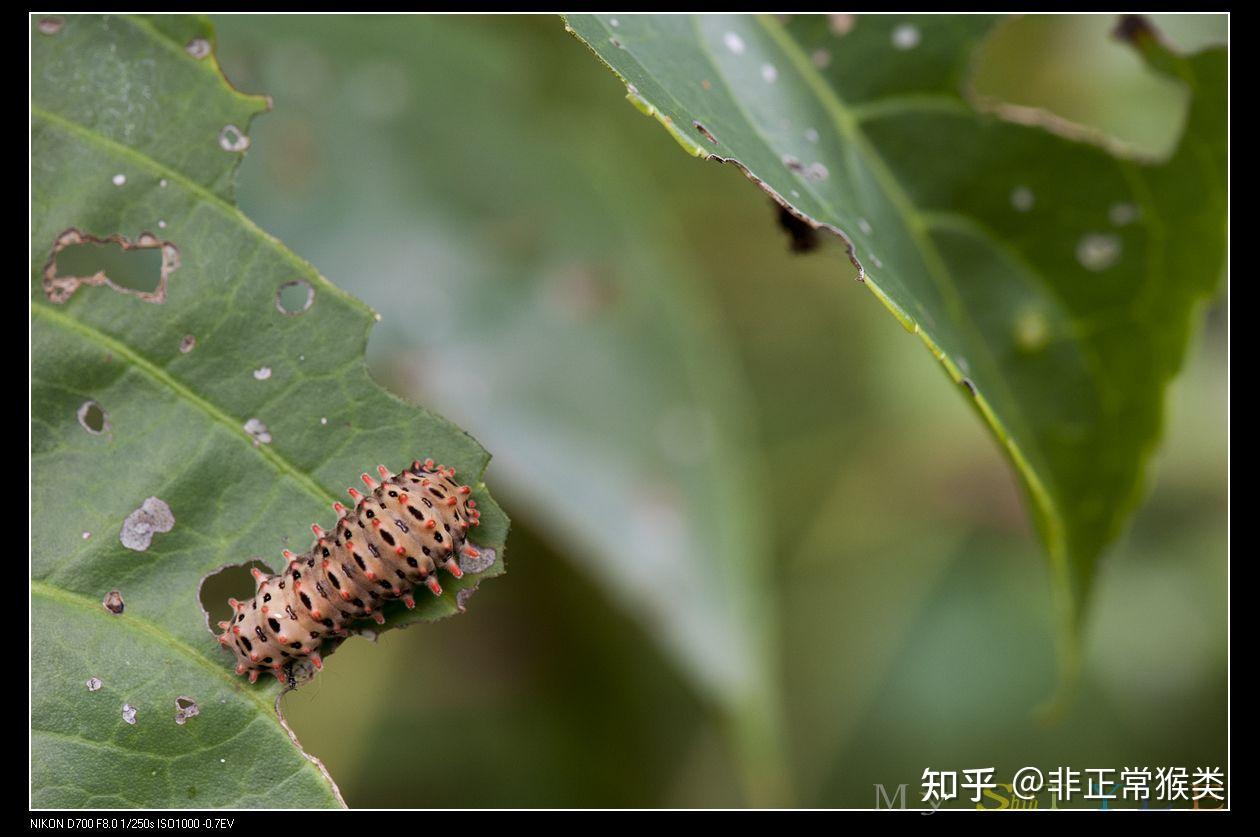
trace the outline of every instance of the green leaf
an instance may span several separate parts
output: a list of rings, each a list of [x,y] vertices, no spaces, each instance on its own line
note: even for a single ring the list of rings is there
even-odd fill
[[[68,16],[58,24],[32,24],[32,632],[32,803],[39,806],[336,806],[341,798],[320,764],[297,748],[277,711],[282,687],[273,680],[253,686],[233,674],[229,655],[217,646],[197,597],[202,579],[219,568],[257,558],[279,569],[282,548],[306,549],[310,522],[331,523],[331,504],[358,473],[380,462],[394,469],[428,455],[478,478],[489,457],[473,439],[448,422],[391,396],[368,377],[362,356],[375,315],[250,222],[229,200],[251,117],[266,108],[266,100],[233,91],[216,67],[209,24],[202,18]],[[45,291],[45,262],[71,228],[95,239],[159,240],[169,271],[164,285],[147,297],[118,283],[87,281]],[[408,612],[395,602],[387,628],[458,613],[480,578],[501,574],[508,520],[478,480],[475,495],[484,518],[474,540],[494,551],[495,563]],[[298,290],[297,314],[281,312],[277,297],[284,286]],[[195,700],[199,713],[176,723],[177,697]],[[147,536],[126,522],[140,509],[153,513]],[[126,606],[119,614],[102,602],[115,589]]]
[[[1033,110],[980,111],[969,99],[966,81],[972,53],[994,20],[977,16],[796,16],[789,22],[742,16],[568,16],[568,25],[626,84],[630,101],[662,124],[694,156],[732,163],[800,219],[845,238],[859,276],[908,331],[918,334],[986,421],[1020,475],[1049,555],[1062,620],[1066,669],[1074,667],[1075,637],[1100,554],[1121,530],[1141,495],[1144,467],[1160,436],[1164,390],[1181,365],[1199,304],[1217,288],[1224,269],[1227,51],[1217,47],[1184,59],[1163,47],[1147,27],[1128,29],[1151,66],[1188,86],[1192,100],[1181,141],[1167,161],[1124,158],[1100,139]]]

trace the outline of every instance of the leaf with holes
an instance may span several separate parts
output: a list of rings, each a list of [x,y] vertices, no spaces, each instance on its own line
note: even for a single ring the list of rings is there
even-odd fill
[[[232,90],[216,66],[210,25],[202,18],[68,16],[32,20],[32,633],[32,803],[38,806],[337,806],[341,797],[320,764],[299,750],[277,712],[282,687],[274,680],[254,686],[233,675],[230,656],[217,645],[198,601],[200,580],[223,566],[259,559],[278,570],[283,548],[306,549],[310,522],[331,523],[331,504],[356,475],[380,462],[396,470],[419,455],[436,457],[465,474],[481,475],[489,455],[458,427],[385,393],[368,375],[362,358],[374,315],[249,221],[231,203],[233,174],[248,143],[249,122],[268,102]],[[473,492],[484,515],[475,540],[497,556],[486,572],[454,582],[411,612],[394,602],[387,627],[456,614],[480,578],[501,574],[508,521],[481,483]]]
[[[799,219],[843,237],[860,277],[906,329],[920,336],[987,422],[1021,476],[1050,559],[1062,619],[1066,671],[1072,672],[1076,633],[1100,553],[1116,537],[1140,497],[1144,466],[1161,433],[1163,392],[1181,364],[1199,305],[1217,289],[1224,269],[1227,54],[1223,47],[1184,57],[1169,51],[1145,22],[1130,18],[1121,32],[1155,69],[1180,79],[1192,96],[1181,142],[1166,161],[1137,161],[1044,114],[1009,108],[981,108],[969,100],[967,73],[972,54],[994,20],[978,16],[795,16],[786,24],[765,16],[571,16],[567,25],[625,82],[631,102],[660,121],[691,155],[733,164]]]

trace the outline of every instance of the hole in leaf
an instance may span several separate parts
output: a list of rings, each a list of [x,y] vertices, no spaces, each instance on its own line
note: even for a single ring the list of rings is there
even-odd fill
[[[118,590],[112,590],[102,599],[102,606],[111,613],[116,615],[124,613],[125,605],[123,598]]]
[[[161,251],[153,248],[137,249],[125,249],[115,243],[86,242],[67,247],[57,254],[57,277],[85,277],[103,274],[112,282],[120,287],[144,293],[154,293],[159,286],[161,278],[162,256]]]
[[[212,626],[221,621],[229,621],[234,614],[228,603],[229,598],[235,598],[241,601],[249,601],[255,595],[257,584],[250,571],[256,567],[269,576],[273,570],[261,561],[256,559],[240,564],[228,565],[204,577],[200,585],[199,600],[201,607],[207,618],[207,628],[217,635]]]
[[[193,698],[181,695],[175,699],[176,710],[174,718],[176,724],[183,726],[188,719],[199,715],[199,708],[196,702]]]
[[[277,290],[276,301],[277,309],[282,313],[288,315],[295,315],[303,313],[312,306],[315,294],[314,289],[306,280],[296,280],[285,283]]]
[[[62,305],[83,285],[106,286],[115,291],[155,303],[164,303],[167,283],[171,274],[180,264],[179,250],[173,243],[161,240],[149,233],[143,233],[133,242],[120,235],[101,238],[70,228],[57,237],[45,267],[43,286],[48,300]]]
[[[110,428],[107,415],[101,406],[96,401],[89,401],[81,405],[77,412],[78,421],[87,432],[94,435],[99,435]]]

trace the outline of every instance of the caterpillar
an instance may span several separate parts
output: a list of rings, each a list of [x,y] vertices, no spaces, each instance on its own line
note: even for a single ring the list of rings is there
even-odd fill
[[[237,674],[256,682],[260,673],[270,671],[282,682],[288,682],[287,669],[304,657],[317,669],[322,669],[321,646],[327,636],[347,637],[349,624],[367,617],[384,624],[383,604],[401,598],[408,608],[415,608],[412,590],[422,584],[436,597],[442,594],[437,572],[442,568],[457,579],[463,576],[459,557],[478,558],[479,552],[467,541],[468,530],[480,524],[480,513],[470,495],[471,487],[455,481],[455,470],[426,459],[395,475],[383,465],[378,466],[379,482],[367,473],[360,475],[369,492],[347,489],[355,505],[348,509],[338,501],[332,505],[339,518],[330,532],[312,523],[315,542],[307,553],[299,555],[283,550],[287,566],[281,574],[268,575],[256,568],[252,570],[257,586],[255,597],[246,602],[229,599],[233,617],[219,623],[218,643],[234,653]]]

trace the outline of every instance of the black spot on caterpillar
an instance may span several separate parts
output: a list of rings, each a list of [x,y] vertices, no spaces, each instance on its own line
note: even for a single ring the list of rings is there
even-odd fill
[[[416,585],[425,585],[435,596],[440,595],[439,569],[461,578],[460,555],[478,558],[479,552],[467,541],[468,530],[481,522],[470,487],[454,482],[455,469],[418,460],[398,475],[379,465],[380,483],[367,474],[361,475],[369,493],[348,489],[356,504],[349,510],[339,502],[332,505],[339,518],[330,533],[312,524],[316,539],[308,553],[299,556],[284,550],[287,566],[281,574],[268,576],[256,568],[252,571],[258,586],[254,599],[245,602],[229,599],[234,617],[220,623],[219,643],[236,656],[236,672],[255,682],[261,672],[270,671],[283,683],[292,683],[288,667],[299,658],[309,658],[316,669],[323,667],[319,651],[326,637],[348,635],[347,625],[365,617],[384,624],[385,619],[379,605],[390,599],[402,599],[409,609],[416,606],[411,594]],[[436,503],[425,502],[423,512],[408,503],[425,491],[442,498]],[[400,519],[408,513],[416,520],[410,527]],[[436,487],[445,484],[450,491],[444,493]],[[361,544],[371,556],[356,550]]]

